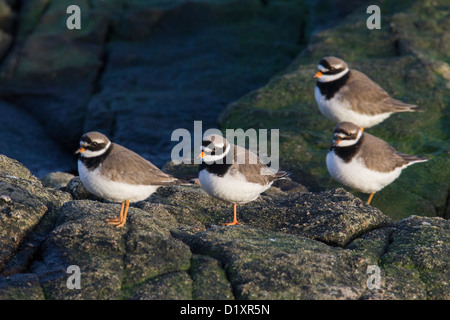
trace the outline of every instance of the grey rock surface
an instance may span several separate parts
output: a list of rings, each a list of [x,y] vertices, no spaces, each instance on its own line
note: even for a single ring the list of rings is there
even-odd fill
[[[449,222],[441,218],[413,216],[396,222],[342,189],[335,189],[320,193],[308,193],[302,185],[286,183],[282,188],[273,187],[254,202],[241,206],[238,213],[242,225],[227,227],[220,225],[232,218],[231,205],[211,198],[198,186],[173,186],[160,189],[148,199],[131,205],[126,226],[117,229],[104,220],[119,215],[120,204],[82,198],[76,189],[64,189],[74,192],[74,201],[70,193],[43,187],[39,180],[17,161],[1,156],[1,169],[15,174],[15,179],[4,173],[0,174],[1,205],[0,214],[0,299],[192,299],[196,300],[271,299],[449,299],[449,252],[450,245]],[[380,267],[380,289],[371,289],[367,286],[369,265]],[[74,283],[70,266],[78,266],[80,273],[80,289],[69,289]]]

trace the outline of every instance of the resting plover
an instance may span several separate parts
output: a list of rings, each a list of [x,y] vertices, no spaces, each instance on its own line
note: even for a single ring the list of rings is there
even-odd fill
[[[333,143],[327,155],[326,160],[327,167],[330,174],[335,180],[342,184],[364,193],[371,193],[366,204],[370,204],[374,193],[380,190],[394,181],[401,173],[403,169],[415,163],[428,161],[428,159],[412,155],[403,154],[397,151],[385,141],[369,134],[363,132],[361,128],[350,122],[342,122],[335,127]]]
[[[327,118],[336,123],[346,121],[350,121],[361,127],[368,128],[380,123],[389,117],[392,113],[401,112],[409,112],[420,111],[416,105],[407,104],[393,98],[382,88],[364,74],[356,70],[350,69],[344,61],[338,58],[330,56],[322,59],[319,63],[317,73],[313,76],[318,79],[315,89],[315,98],[321,113]]]
[[[80,179],[88,191],[97,196],[112,202],[122,203],[121,211],[119,217],[114,219],[107,219],[106,221],[121,228],[126,222],[129,203],[143,200],[147,198],[156,191],[158,187],[167,185],[180,184],[181,181],[163,172],[151,163],[132,151],[118,144],[112,142],[104,135],[98,132],[88,132],[81,137],[80,143],[80,147],[77,151],[80,155],[78,162],[78,168]]]
[[[211,135],[204,138],[202,142],[202,150],[199,156],[202,158],[202,163],[199,167],[199,181],[204,190],[211,196],[228,202],[233,203],[234,218],[232,222],[223,225],[235,225],[240,223],[237,220],[236,206],[239,204],[244,204],[257,199],[260,194],[270,188],[274,181],[285,178],[289,173],[282,171],[274,171],[262,163],[257,155],[242,147],[229,143],[226,139],[219,135]]]

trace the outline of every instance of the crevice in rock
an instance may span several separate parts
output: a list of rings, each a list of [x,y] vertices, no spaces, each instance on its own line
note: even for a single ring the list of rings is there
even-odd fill
[[[101,82],[102,78],[107,66],[109,59],[108,49],[107,46],[111,38],[112,33],[113,33],[111,24],[109,21],[108,23],[104,37],[102,40],[102,48],[101,53],[99,59],[100,57],[101,64],[98,69],[94,81],[93,79],[93,83],[91,95],[92,96],[101,91],[102,89],[100,82]]]
[[[437,206],[433,207],[435,208],[436,216],[439,217],[443,218],[448,220],[450,217],[450,190],[447,190],[447,194],[445,202],[442,206]]]
[[[50,5],[51,1],[48,1],[43,8],[39,16],[36,20],[32,28],[23,34],[19,38],[19,27],[21,11],[23,10],[24,4],[22,0],[18,0],[16,6],[17,6],[15,11],[17,16],[16,16],[13,28],[12,37],[12,42],[8,49],[4,55],[2,61],[0,61],[0,66],[2,66],[3,62],[8,60],[11,54],[16,53],[12,62],[7,70],[3,70],[2,76],[6,77],[11,78],[13,77],[16,69],[19,64],[21,57],[22,48],[26,38],[32,33],[34,29],[38,24],[41,18],[44,16]]]
[[[107,46],[111,38],[112,32],[113,34],[112,26],[109,20],[106,27],[106,30],[101,43],[102,48],[100,53],[99,59],[101,63],[92,82],[91,87],[91,91],[85,105],[84,112],[84,118],[82,123],[86,124],[86,120],[89,116],[89,105],[91,100],[93,96],[102,91],[101,82],[106,69],[108,64],[109,58],[108,50]],[[113,137],[113,135],[109,134]]]
[[[388,252],[390,247],[394,241],[393,236],[394,232],[395,234],[395,229],[393,229],[389,234],[388,242],[385,247],[384,247],[382,252],[379,256],[378,259],[378,261]]]
[[[11,24],[11,29],[6,31],[11,37],[11,41],[9,45],[3,53],[0,52],[0,66],[1,66],[3,62],[12,50],[16,41],[16,36],[18,28],[18,23],[19,17],[18,17],[20,10],[20,9],[22,2],[21,0],[17,0],[13,5],[10,5],[11,10],[14,12],[14,16],[13,20]]]
[[[392,224],[388,224],[386,225],[382,225],[367,229],[359,233],[354,235],[343,247],[344,248],[354,241],[355,240],[361,238],[365,235],[376,230],[378,230],[386,228],[391,228],[395,226]],[[389,246],[392,241],[392,235],[394,231],[391,231],[389,235],[389,244],[384,249],[383,253],[379,258],[387,252]]]
[[[191,279],[193,283],[191,290],[191,296],[195,301],[195,295],[194,293],[195,289],[194,285],[195,281],[193,277],[193,264],[192,262],[194,257],[192,256],[190,260],[190,265],[188,270],[186,271],[189,276]]]
[[[11,6],[11,10],[14,12],[15,16],[12,23],[11,28],[9,32],[11,36],[11,42],[8,47],[2,55],[0,55],[0,67],[12,51],[13,48],[17,40],[17,35],[18,29],[19,15],[22,4],[22,0],[18,0],[15,2],[15,6]]]
[[[29,271],[30,266],[36,261],[41,260],[41,246],[51,231],[55,228],[57,217],[55,214],[55,208],[50,208],[41,218],[34,228],[23,240],[16,251],[0,271],[0,275],[7,276],[14,274],[30,272]]]
[[[127,247],[127,240],[131,231],[131,229],[129,225],[127,226],[127,230],[126,232],[121,238],[123,242],[124,252],[122,256],[122,275],[120,285],[120,290],[122,298],[123,299],[125,299],[129,290],[129,286],[127,284],[127,273],[126,262],[127,252],[129,251]],[[151,279],[147,279],[145,282],[150,280]],[[128,225],[130,222],[129,220]]]
[[[237,288],[233,284],[230,273],[227,267],[227,263],[222,256],[219,256],[205,252],[197,250],[191,241],[197,235],[190,235],[171,232],[172,236],[177,239],[188,245],[193,255],[196,255],[209,257],[219,261],[220,265],[223,270],[225,274],[226,279],[229,284],[231,288],[231,291],[233,295],[233,300],[238,300]],[[192,257],[191,259],[191,265],[188,271],[189,276],[192,278]]]

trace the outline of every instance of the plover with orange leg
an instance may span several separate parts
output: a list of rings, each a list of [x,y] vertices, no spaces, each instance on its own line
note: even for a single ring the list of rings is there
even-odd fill
[[[239,224],[237,217],[237,205],[244,204],[256,200],[260,194],[270,188],[274,181],[287,177],[288,173],[283,171],[277,171],[275,172],[261,162],[257,155],[242,147],[229,143],[226,139],[219,135],[211,135],[204,138],[202,142],[202,150],[199,156],[202,158],[202,163],[199,167],[199,180],[203,189],[212,197],[233,203],[233,207],[234,217],[232,222],[224,225],[234,225]],[[226,158],[231,150],[233,154],[232,159]],[[241,158],[243,163],[238,162]]]
[[[378,124],[388,118],[391,114],[399,112],[408,112],[421,111],[416,105],[407,104],[391,97],[386,91],[364,74],[354,69],[350,69],[344,61],[338,58],[330,56],[324,58],[319,62],[318,71],[313,77],[318,78],[315,88],[315,98],[321,113],[330,120],[336,123],[347,121],[353,122],[360,127],[368,128]]]
[[[403,169],[415,163],[424,162],[428,159],[412,155],[403,154],[397,151],[385,141],[362,131],[360,127],[350,122],[342,122],[335,127],[333,143],[327,155],[326,160],[327,168],[330,174],[335,180],[344,185],[357,190],[361,192],[370,194],[367,204],[370,204],[374,194],[379,191],[399,177]]]
[[[112,142],[104,135],[98,132],[88,132],[81,137],[80,142],[80,146],[76,153],[80,154],[78,162],[78,168],[80,179],[88,191],[95,195],[108,201],[122,203],[120,214],[118,218],[105,220],[117,227],[122,227],[126,222],[128,209],[130,202],[135,202],[145,200],[161,186],[180,184],[184,182],[163,172],[150,162],[146,160],[136,153],[118,144]]]

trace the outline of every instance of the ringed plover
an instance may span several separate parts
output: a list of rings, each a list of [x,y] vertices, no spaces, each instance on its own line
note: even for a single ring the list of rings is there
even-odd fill
[[[80,140],[80,148],[75,152],[80,154],[78,162],[78,168],[80,179],[88,191],[97,196],[112,202],[122,203],[120,214],[118,218],[105,220],[117,227],[122,227],[125,223],[130,202],[142,201],[147,198],[161,186],[179,184],[183,182],[165,173],[136,153],[118,144],[111,142],[104,134],[97,132],[88,132],[83,135]]]
[[[331,176],[340,183],[364,193],[371,193],[366,204],[370,204],[374,193],[379,191],[399,177],[403,169],[415,163],[424,162],[428,159],[412,155],[403,154],[397,151],[385,141],[374,136],[363,132],[360,127],[350,122],[342,122],[335,127],[333,143],[327,155],[326,160],[327,168]]]
[[[347,121],[353,122],[360,127],[368,128],[378,124],[385,120],[392,114],[398,112],[412,112],[420,110],[418,106],[404,103],[391,97],[386,91],[364,74],[356,70],[350,69],[344,61],[332,56],[322,58],[318,65],[318,72],[313,76],[318,79],[315,88],[315,98],[321,113],[327,118],[336,123]]]
[[[283,171],[279,171],[275,172],[261,162],[257,155],[242,147],[229,143],[225,138],[220,135],[213,134],[203,138],[200,156],[202,159],[202,163],[199,167],[199,180],[203,189],[212,197],[233,203],[234,218],[232,222],[223,225],[235,225],[240,223],[237,220],[236,205],[243,204],[256,200],[260,194],[270,188],[274,181],[287,177],[288,173]],[[233,157],[228,156],[231,150]]]

